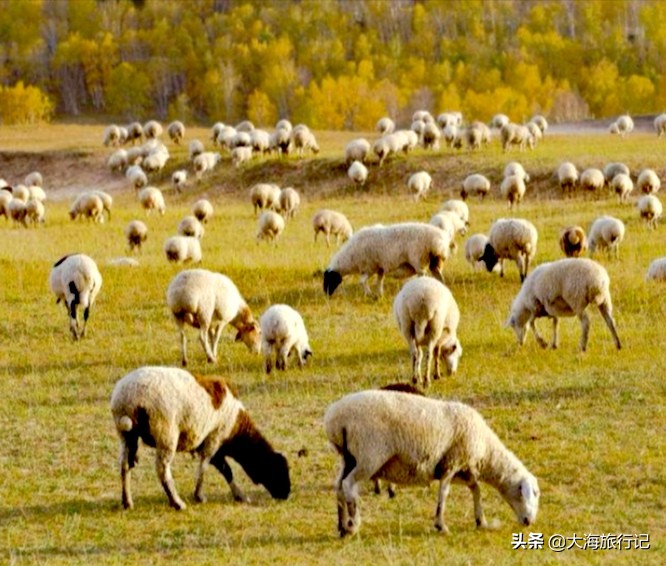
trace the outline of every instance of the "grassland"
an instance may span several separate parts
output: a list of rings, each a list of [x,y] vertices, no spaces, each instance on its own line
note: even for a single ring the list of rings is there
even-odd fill
[[[0,562],[11,564],[206,564],[423,564],[590,563],[663,564],[666,559],[666,444],[664,316],[664,287],[643,281],[650,260],[666,255],[664,226],[651,233],[640,223],[634,206],[620,206],[608,195],[562,199],[551,175],[559,161],[570,159],[582,168],[623,160],[633,169],[652,166],[663,177],[663,146],[651,135],[637,133],[625,141],[605,135],[551,136],[532,153],[503,155],[496,146],[477,155],[421,152],[372,169],[368,188],[355,191],[346,179],[341,149],[352,134],[318,132],[322,152],[316,159],[257,162],[238,172],[225,161],[214,174],[182,195],[169,194],[166,215],[147,217],[150,237],[135,269],[108,266],[108,260],[126,254],[122,230],[130,219],[145,217],[121,180],[105,171],[100,126],[58,125],[38,130],[0,129],[0,177],[16,181],[35,168],[42,170],[51,195],[44,227],[18,230],[0,218],[0,306],[0,379],[4,387],[0,403]],[[473,272],[460,252],[446,264],[446,279],[462,311],[460,335],[464,351],[458,375],[433,384],[428,394],[471,403],[539,479],[542,493],[540,514],[534,526],[522,529],[496,491],[483,486],[487,516],[502,521],[496,530],[477,532],[469,491],[454,487],[447,506],[448,537],[434,532],[435,486],[401,488],[394,501],[363,492],[361,534],[342,542],[337,536],[333,484],[339,461],[326,442],[320,420],[328,403],[349,392],[409,379],[409,355],[392,316],[392,301],[402,282],[388,279],[383,300],[365,298],[356,279],[346,280],[330,300],[321,290],[321,274],[334,250],[312,242],[310,217],[321,206],[342,210],[356,226],[412,219],[426,221],[468,172],[484,171],[496,182],[505,163],[517,157],[534,178],[518,215],[531,219],[540,231],[538,263],[558,258],[557,235],[563,226],[577,222],[585,227],[602,212],[625,220],[628,230],[619,261],[600,258],[609,271],[617,324],[624,348],[617,353],[598,313],[593,313],[588,352],[577,352],[580,325],[576,319],[563,320],[559,351],[540,350],[532,338],[520,349],[511,331],[501,328],[519,284],[515,265],[507,266],[507,277]],[[224,272],[235,281],[257,315],[273,303],[286,302],[302,312],[315,354],[307,368],[264,376],[260,361],[225,334],[217,367],[208,366],[194,333],[190,332],[190,370],[228,377],[263,432],[290,461],[293,493],[287,502],[275,502],[236,467],[236,478],[254,503],[235,505],[221,476],[208,473],[208,504],[192,503],[196,461],[180,454],[173,469],[180,492],[189,505],[181,514],[170,509],[155,475],[151,450],[145,448],[133,482],[136,510],[121,511],[116,437],[107,403],[115,381],[131,370],[142,365],[176,365],[180,359],[176,330],[165,304],[165,288],[180,268],[166,263],[160,246],[199,195],[211,198],[217,210],[203,240],[203,267]],[[69,337],[65,313],[46,288],[51,264],[63,254],[77,251],[93,256],[105,277],[85,340],[74,344]],[[298,188],[304,203],[276,248],[254,242],[255,222],[246,191],[258,179]],[[649,533],[651,550],[511,550],[512,532],[565,535]],[[72,188],[95,185],[114,191],[113,220],[101,226],[70,222],[66,213]],[[470,201],[472,232],[486,232],[495,218],[508,215],[504,204],[495,196],[483,202]],[[436,189],[427,202],[415,203],[405,195],[406,174],[424,168],[433,174]],[[165,187],[169,172],[184,165],[185,149],[176,149],[173,162],[155,183]],[[205,130],[188,134],[205,140]]]

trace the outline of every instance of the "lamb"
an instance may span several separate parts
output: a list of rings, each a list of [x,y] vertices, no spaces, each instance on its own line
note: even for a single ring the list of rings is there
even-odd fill
[[[202,269],[191,269],[182,271],[170,282],[167,292],[167,303],[174,317],[179,330],[181,339],[182,365],[187,366],[187,344],[185,332],[185,323],[199,330],[200,340],[209,363],[215,363],[217,359],[217,350],[222,331],[228,324],[237,330],[236,341],[242,341],[252,353],[259,353],[261,338],[261,330],[254,318],[250,309],[233,282],[225,275]],[[198,243],[198,240],[190,239]]]
[[[200,241],[196,238],[187,236],[177,235],[167,239],[164,244],[164,250],[167,260],[174,263],[184,263],[188,262],[195,263],[200,263],[202,259],[202,255]]]
[[[355,161],[365,162],[370,152],[370,143],[364,138],[357,138],[348,143],[345,148],[345,160],[348,165]]]
[[[648,269],[646,276],[646,280],[666,281],[666,257],[662,257],[652,261]]]
[[[242,164],[251,160],[253,155],[252,147],[242,147],[236,147],[232,149],[231,154],[232,166],[238,167]]]
[[[640,172],[636,183],[636,187],[641,193],[648,194],[652,194],[657,193],[660,189],[661,182],[655,171],[651,169],[645,169]]]
[[[352,182],[358,185],[363,186],[367,179],[368,175],[368,169],[362,162],[357,160],[352,162],[347,171],[348,176]]]
[[[584,230],[579,226],[567,226],[562,232],[560,236],[559,243],[561,249],[567,258],[568,257],[573,258],[582,256],[586,252],[588,247],[587,238]]]
[[[219,153],[215,152],[203,152],[194,157],[193,164],[194,169],[197,180],[201,180],[203,174],[207,171],[211,171],[218,163],[221,157]]]
[[[525,195],[526,189],[525,183],[521,177],[515,175],[511,175],[504,178],[500,186],[500,190],[503,198],[507,199],[507,206],[510,210],[515,206],[519,205]]]
[[[458,215],[463,222],[466,228],[469,226],[469,208],[465,202],[461,200],[449,199],[442,204],[440,211],[451,211]]]
[[[83,254],[64,255],[54,264],[49,277],[49,287],[56,296],[56,305],[63,300],[69,316],[69,326],[74,340],[78,340],[84,337],[91,309],[102,286],[102,277],[94,260],[88,256]],[[83,309],[83,322],[80,326],[77,316],[77,309],[80,305]]]
[[[138,165],[133,165],[128,167],[125,174],[132,187],[137,190],[147,186],[148,180],[146,175],[142,168]]]
[[[114,147],[118,145],[120,136],[120,131],[117,125],[113,124],[106,127],[103,134],[103,145],[108,147],[110,145]]]
[[[177,193],[181,193],[182,190],[186,187],[187,179],[187,170],[178,170],[173,172],[171,178],[172,184],[175,189]]]
[[[393,133],[395,130],[395,123],[391,118],[387,117],[383,117],[377,122],[376,126],[376,130],[382,135]]]
[[[480,269],[483,264],[481,261],[485,248],[488,243],[488,237],[484,234],[479,233],[471,236],[465,241],[465,258],[471,265],[474,270]]]
[[[449,533],[444,518],[446,500],[452,482],[465,483],[473,494],[476,526],[485,529],[488,525],[483,512],[479,482],[484,482],[496,488],[513,510],[520,524],[531,525],[536,520],[540,494],[537,480],[511,451],[507,449],[477,411],[467,405],[453,401],[445,401],[397,391],[369,390],[347,395],[329,406],[323,419],[327,438],[342,458],[341,470],[336,481],[338,516],[338,529],[340,536],[356,533],[360,526],[357,483],[371,479],[385,479],[390,482],[406,484],[428,484],[434,480],[440,480],[434,526],[437,530]]]
[[[370,276],[377,274],[377,283],[376,292],[378,296],[383,296],[383,280],[386,273],[395,272],[401,276],[424,274],[428,268],[436,278],[443,282],[443,264],[449,256],[450,242],[446,233],[431,225],[416,223],[403,223],[386,226],[378,225],[359,230],[332,258],[324,274],[324,291],[330,296],[340,284],[345,276],[357,273],[361,274],[361,283],[367,295],[371,292],[367,282]]]
[[[504,259],[512,259],[516,262],[519,272],[521,283],[526,278],[530,264],[536,253],[538,237],[537,229],[528,220],[512,218],[510,219],[499,219],[492,225],[489,235],[489,241],[480,260],[484,262],[488,271],[492,271],[499,261],[500,267],[500,277],[504,276]]]
[[[206,199],[201,199],[192,204],[192,213],[202,224],[206,224],[213,215],[214,211],[212,204]]]
[[[284,218],[276,212],[270,210],[266,210],[260,216],[258,222],[258,227],[256,237],[258,243],[262,238],[274,243],[277,247],[277,242],[281,234],[284,230],[285,224]]]
[[[172,142],[179,145],[183,138],[185,133],[185,127],[183,123],[179,121],[173,121],[168,125],[167,130],[168,135]]]
[[[170,505],[177,510],[185,509],[186,505],[177,492],[171,469],[176,452],[189,451],[198,455],[199,461],[194,497],[197,502],[205,502],[203,486],[205,472],[210,463],[225,477],[235,501],[249,501],[233,480],[233,473],[225,457],[236,460],[254,483],[264,485],[274,499],[288,499],[291,488],[287,461],[282,454],[276,452],[259,431],[244,407],[223,379],[212,377],[196,377],[179,368],[146,366],[132,371],[116,383],[111,398],[111,410],[120,441],[120,467],[123,508],[130,509],[134,506],[130,486],[131,472],[138,462],[139,438],[147,445],[156,447],[156,466],[158,477],[167,495]]]
[[[621,203],[626,203],[630,194],[634,188],[633,182],[628,175],[621,173],[614,176],[611,182],[611,190],[616,193],[618,197],[618,201]]]
[[[148,228],[141,220],[133,220],[125,227],[125,235],[127,239],[129,252],[133,252],[134,250],[141,251],[142,244],[147,240],[148,234]]]
[[[432,182],[431,176],[425,171],[420,171],[413,174],[409,177],[407,185],[409,190],[413,195],[415,202],[426,197],[431,188]]]
[[[194,216],[185,216],[180,222],[177,229],[177,233],[181,235],[186,236],[194,237],[201,240],[204,234],[204,228],[200,221]]]
[[[590,256],[593,256],[597,248],[604,250],[610,255],[614,253],[615,257],[619,259],[619,247],[624,237],[625,231],[624,223],[620,220],[611,216],[601,216],[593,222],[588,232],[588,241]]]
[[[440,358],[445,361],[448,375],[456,373],[463,350],[457,337],[457,329],[460,318],[460,311],[450,290],[442,283],[425,275],[410,280],[404,285],[394,300],[393,311],[401,333],[409,345],[412,368],[412,383],[428,388],[432,374],[432,360],[434,356],[434,379],[440,379]],[[426,363],[425,374],[422,370],[423,347],[426,351]]]
[[[540,265],[526,279],[513,302],[506,326],[513,328],[520,346],[524,344],[528,329],[532,330],[539,345],[545,349],[548,345],[538,333],[534,322],[536,318],[547,317],[553,319],[553,333],[552,348],[558,348],[558,317],[576,316],[581,320],[582,333],[579,345],[581,351],[585,351],[587,346],[590,320],[585,311],[590,304],[597,306],[611,333],[617,349],[621,349],[621,344],[612,315],[612,303],[609,289],[610,281],[607,271],[598,263],[588,258],[567,258]]]
[[[264,370],[268,375],[272,371],[273,363],[275,357],[275,369],[280,370],[286,370],[287,360],[292,353],[296,355],[300,369],[304,366],[308,357],[312,355],[307,332],[301,315],[293,308],[284,304],[277,304],[268,308],[260,317],[261,337],[261,349],[264,360]]]
[[[77,197],[70,208],[69,214],[71,220],[75,220],[80,217],[84,217],[96,223],[104,223],[104,218],[103,214],[104,210],[104,204],[100,196],[92,192],[84,192]]]
[[[663,208],[659,198],[651,194],[642,197],[638,200],[637,205],[639,211],[640,217],[646,221],[648,227],[654,229],[657,227],[657,223],[663,212]]]
[[[152,210],[157,210],[162,215],[164,215],[166,210],[166,205],[161,191],[155,187],[145,187],[138,193],[137,197],[143,208],[150,214]]]
[[[143,125],[143,134],[147,140],[156,139],[162,135],[163,129],[160,123],[154,120],[152,120]]]
[[[581,189],[594,192],[595,191],[600,191],[604,187],[605,181],[605,177],[601,170],[594,168],[588,168],[583,171],[580,176],[580,185]]]
[[[654,127],[658,137],[660,138],[666,131],[666,113],[659,114],[654,120]]]
[[[578,171],[575,165],[570,162],[564,162],[558,167],[557,174],[558,180],[560,187],[565,194],[574,190],[578,182]]]
[[[480,197],[481,201],[490,191],[490,182],[483,174],[471,174],[465,178],[462,184],[462,188],[459,195],[464,202],[470,194],[475,194]]]
[[[255,217],[258,211],[263,210],[275,210],[279,208],[280,189],[276,184],[259,183],[250,188],[250,198],[253,206]]]
[[[314,240],[316,243],[318,234],[321,232],[325,235],[327,247],[330,247],[330,236],[334,235],[338,244],[351,238],[353,231],[352,227],[345,215],[337,211],[325,209],[321,209],[313,216],[312,221],[314,232]]]
[[[296,190],[290,187],[288,187],[281,190],[279,197],[278,204],[280,213],[284,215],[285,218],[293,218],[300,205],[300,195]]]

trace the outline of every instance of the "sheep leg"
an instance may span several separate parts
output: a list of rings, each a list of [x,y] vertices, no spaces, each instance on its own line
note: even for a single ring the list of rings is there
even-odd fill
[[[417,345],[415,340],[410,340],[410,352],[412,363],[412,381],[416,386],[421,380],[421,372],[422,356],[422,352],[419,346]]]
[[[548,347],[547,343],[541,336],[538,332],[536,326],[535,321],[536,317],[533,315],[528,321],[527,325],[528,329],[531,329],[539,346],[544,349]]]
[[[477,528],[487,528],[488,525],[482,508],[481,493],[480,486],[476,481],[472,480],[472,483],[468,484],[473,496],[474,504],[475,516],[476,524]]]
[[[224,325],[220,323],[216,327],[214,331],[211,329],[209,332],[209,342],[212,346],[212,350],[213,356],[215,360],[217,359],[218,349],[218,345],[221,338],[222,331],[224,327]]]
[[[611,308],[607,302],[605,302],[598,306],[600,312],[606,323],[612,335],[617,349],[621,349],[621,344],[615,325],[611,312]]]
[[[376,295],[378,298],[383,296],[383,283],[385,274],[383,269],[380,269],[377,273],[377,290]]]
[[[504,277],[504,259],[502,258],[499,259],[500,271],[500,277]]]
[[[372,292],[368,284],[368,281],[369,275],[365,273],[361,276],[360,282],[363,287],[364,291],[366,295],[370,295],[373,293]]]
[[[77,312],[78,298],[78,294],[69,304],[69,323],[70,330],[75,341],[79,339],[78,329]]]
[[[175,454],[175,449],[167,448],[163,448],[157,450],[156,461],[156,466],[157,474],[168,498],[171,506],[177,510],[182,510],[186,508],[185,504],[178,494],[176,489],[174,480],[171,471],[171,463]]]
[[[137,455],[138,449],[138,437],[123,435],[120,446],[120,464],[121,474],[122,496],[123,509],[129,509],[133,508],[133,501],[131,493],[131,471],[138,461]]]
[[[444,516],[446,500],[449,492],[452,480],[455,475],[455,471],[449,471],[441,478],[438,493],[438,500],[435,517],[435,521],[434,525],[436,529],[447,534],[450,532],[444,521]]]
[[[207,356],[207,361],[210,363],[215,363],[216,360],[211,347],[209,343],[209,330],[206,326],[202,325],[199,335],[202,346]]]
[[[272,351],[273,349],[272,344],[264,341],[262,341],[262,353],[264,360],[264,370],[266,374],[270,374],[272,370]]]
[[[578,315],[581,322],[582,332],[580,343],[579,347],[582,352],[586,351],[587,341],[588,343],[589,328],[590,324],[589,317],[584,310],[583,312]]]
[[[283,371],[286,370],[287,362],[288,357],[290,349],[290,345],[287,343],[283,343],[280,347],[278,351],[276,362],[276,369]]]
[[[250,500],[241,490],[234,481],[232,470],[223,455],[218,452],[211,458],[210,462],[223,476],[231,491],[234,501],[242,503],[248,503]]]
[[[81,338],[85,337],[86,333],[87,323],[89,317],[90,311],[90,307],[89,305],[85,307],[83,314],[83,324],[82,329],[80,334],[80,338]]]
[[[433,354],[435,349],[434,344],[429,344],[426,351],[426,384],[429,384],[432,376],[432,364]],[[435,357],[435,370],[434,379],[440,379],[439,370],[439,364],[437,359],[437,355],[439,350],[438,348]]]
[[[552,317],[553,321],[553,333],[552,348],[557,350],[558,346],[558,333],[559,319],[556,317]]]
[[[197,475],[194,494],[194,498],[196,502],[202,503],[207,500],[203,490],[204,476],[210,462],[210,458],[202,455],[199,466],[197,471]]]
[[[186,338],[184,326],[180,324],[181,351],[181,356],[182,360],[181,361],[183,367],[187,367],[187,338]]]

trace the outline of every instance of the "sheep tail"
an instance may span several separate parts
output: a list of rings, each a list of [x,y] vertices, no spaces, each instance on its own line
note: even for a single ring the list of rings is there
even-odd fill
[[[119,432],[128,432],[132,430],[133,426],[133,421],[127,416],[125,415],[116,420],[116,427]]]

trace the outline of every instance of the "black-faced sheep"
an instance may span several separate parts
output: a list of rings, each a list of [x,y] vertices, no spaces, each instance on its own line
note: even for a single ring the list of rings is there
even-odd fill
[[[533,224],[525,219],[499,219],[492,225],[489,235],[489,241],[480,260],[484,262],[488,271],[492,271],[499,261],[500,267],[500,276],[504,276],[504,259],[514,259],[518,267],[521,283],[526,278],[531,262],[536,253],[538,234]]]

